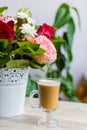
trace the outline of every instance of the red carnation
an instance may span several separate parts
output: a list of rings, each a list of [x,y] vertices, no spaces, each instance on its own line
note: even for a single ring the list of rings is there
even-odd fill
[[[51,40],[52,40],[53,36],[53,34],[56,30],[51,26],[50,26],[45,23],[41,26],[40,26],[38,30],[37,29],[37,34],[40,35],[44,35]]]
[[[0,20],[0,39],[6,39],[11,42],[13,40],[14,32],[13,25],[14,27],[14,22],[12,21],[8,21],[10,22],[6,23]]]

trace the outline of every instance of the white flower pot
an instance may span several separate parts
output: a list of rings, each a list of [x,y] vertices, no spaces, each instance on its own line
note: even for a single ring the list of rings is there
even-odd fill
[[[28,73],[28,69],[26,68],[23,69],[19,68],[10,69],[4,68],[5,69],[0,69],[0,117],[8,117],[20,115],[23,111],[25,98],[26,89]]]

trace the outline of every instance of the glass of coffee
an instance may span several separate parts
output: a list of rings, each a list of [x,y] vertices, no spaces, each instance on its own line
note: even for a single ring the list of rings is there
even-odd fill
[[[33,90],[30,95],[30,100],[32,107],[36,108],[41,106],[41,108],[45,113],[45,117],[42,118],[38,120],[38,125],[43,126],[50,127],[54,127],[58,125],[58,121],[55,119],[54,119],[52,115],[53,111],[55,111],[58,106],[59,91],[60,87],[60,81],[57,79],[51,78],[47,78],[45,79],[41,79],[37,81],[38,85],[38,90]],[[39,104],[35,104],[31,103],[34,101],[32,99],[35,94],[39,94]]]

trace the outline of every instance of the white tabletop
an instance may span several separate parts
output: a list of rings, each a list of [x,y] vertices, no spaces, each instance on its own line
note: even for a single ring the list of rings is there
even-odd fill
[[[36,110],[30,107],[29,103],[28,98],[26,98],[24,112],[22,115],[14,117],[6,118],[0,118],[0,130],[51,130],[49,129],[56,130],[87,130],[87,104],[79,103],[70,102],[66,101],[59,101],[59,105],[58,109],[54,112],[55,118],[59,121],[59,125],[57,127],[53,128],[46,128],[38,126],[36,122],[37,122],[37,121],[43,114],[43,112],[39,109]]]

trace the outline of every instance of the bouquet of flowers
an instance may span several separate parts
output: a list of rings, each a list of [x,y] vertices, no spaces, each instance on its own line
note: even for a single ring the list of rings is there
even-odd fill
[[[15,16],[7,16],[3,15],[3,11],[4,11],[9,8],[7,7],[1,7],[0,10],[0,68],[6,67],[10,68],[14,68],[27,67],[29,66],[33,68],[42,69],[43,66],[49,63],[51,63],[55,61],[57,57],[57,55],[55,47],[52,41],[55,30],[54,28],[49,25],[45,23],[43,25],[39,26],[38,27],[35,23],[35,20],[31,18],[32,16],[32,15],[29,9],[25,8],[19,9],[16,14]]]

